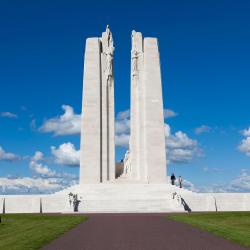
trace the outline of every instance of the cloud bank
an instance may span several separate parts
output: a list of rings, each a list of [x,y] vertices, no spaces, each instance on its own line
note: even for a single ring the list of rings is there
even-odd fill
[[[164,109],[164,119],[166,119],[174,117],[178,115],[179,114],[174,111],[170,109]]]
[[[169,125],[165,123],[165,129],[166,149],[167,159],[169,163],[186,163],[192,160],[195,156],[199,156],[200,154],[200,150],[198,147],[198,143],[197,141],[190,138],[185,133],[181,131],[177,131],[176,133],[172,134],[171,133],[171,129]]]
[[[250,157],[250,126],[249,128],[242,131],[242,135],[246,138],[242,139],[242,140],[239,146],[238,147],[239,151],[242,151],[240,152],[247,154],[245,155]]]
[[[166,146],[167,158],[169,163],[186,163],[193,159],[193,157],[200,155],[200,150],[198,146],[198,142],[188,137],[185,133],[181,131],[171,134],[171,129],[169,125],[165,123],[165,132]],[[116,134],[115,138],[116,142],[116,146],[128,148],[129,144],[130,132],[130,114],[128,109],[124,111],[117,114],[115,126],[116,130]]]
[[[206,125],[202,125],[199,127],[195,128],[195,134],[199,135],[205,133],[207,133],[211,131],[211,127],[210,127]]]
[[[0,146],[0,162],[1,160],[6,161],[13,161],[20,160],[21,158],[21,157],[13,153],[7,152]]]
[[[55,159],[55,163],[62,165],[71,166],[79,166],[80,162],[80,150],[76,150],[74,145],[71,143],[69,142],[61,144],[57,149],[55,146],[52,146],[51,148],[51,152]]]
[[[2,112],[1,111],[0,116],[3,117],[14,119],[17,119],[19,117],[15,114],[10,112]]]
[[[33,173],[43,177],[54,177],[56,176],[56,172],[52,170],[42,163],[41,162],[43,159],[43,153],[39,151],[36,151],[34,155],[31,159],[29,164],[30,168],[33,172]]]
[[[71,106],[67,105],[62,105],[62,109],[64,110],[64,114],[60,116],[49,119],[45,121],[39,129],[40,132],[48,133],[52,133],[56,136],[69,135],[79,134],[81,129],[81,115],[77,114],[74,113],[74,109]]]

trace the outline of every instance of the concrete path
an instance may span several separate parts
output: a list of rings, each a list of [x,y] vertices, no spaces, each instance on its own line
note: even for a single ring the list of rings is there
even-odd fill
[[[164,218],[165,215],[159,214],[91,214],[89,220],[79,225],[61,237],[55,240],[47,246],[42,249],[45,250],[225,250],[240,250],[247,249],[230,242],[221,238],[199,230],[188,225],[173,221]]]

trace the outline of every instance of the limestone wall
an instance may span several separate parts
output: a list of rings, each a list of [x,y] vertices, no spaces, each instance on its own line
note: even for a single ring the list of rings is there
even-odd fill
[[[67,198],[69,197],[50,195],[4,195],[6,196],[1,195],[0,198],[0,213],[4,212],[3,211],[3,201],[5,197],[5,212],[8,213],[40,213],[40,200],[41,198],[42,208],[42,212],[47,213],[53,213],[62,212],[67,210],[68,203]]]
[[[42,202],[42,213],[65,213],[72,212],[73,208],[69,206],[68,192],[78,193],[82,201],[79,207],[79,212],[111,212],[115,213],[124,212],[180,212],[185,210],[178,204],[176,200],[172,198],[172,194],[175,190],[179,192],[182,198],[186,201],[192,212],[201,211],[216,211],[216,206],[218,211],[250,211],[250,193],[195,193],[185,190],[181,190],[167,185],[131,184],[98,184],[94,185],[86,185],[81,187],[82,193],[78,192],[80,187],[72,187],[72,190],[68,189],[59,192],[55,194],[47,195],[0,195],[0,214],[2,213],[4,197],[5,199],[5,213],[40,213],[40,198]]]
[[[216,207],[217,207],[217,211],[250,211],[250,193],[193,193],[192,195],[188,194],[186,195],[182,195],[188,205],[191,209],[193,211],[216,211]]]

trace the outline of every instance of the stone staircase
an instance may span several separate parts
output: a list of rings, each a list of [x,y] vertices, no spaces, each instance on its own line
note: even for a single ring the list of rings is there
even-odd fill
[[[173,193],[176,191],[181,194],[189,194],[193,192],[183,189],[179,189],[178,187],[167,184],[155,184],[133,183],[115,183],[89,184],[72,186],[53,195],[63,197],[67,200],[68,195],[71,191],[74,194],[78,194],[78,197],[81,201],[79,205],[79,212],[88,213],[123,213],[130,212],[128,213],[138,212],[142,213],[155,212],[183,212],[185,211],[180,202],[173,198]],[[70,212],[74,210],[68,203],[65,208],[65,212]]]

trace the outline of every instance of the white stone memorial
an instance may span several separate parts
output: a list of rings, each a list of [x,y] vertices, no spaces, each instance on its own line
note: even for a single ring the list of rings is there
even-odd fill
[[[114,125],[114,88],[113,65],[113,60],[114,48],[112,34],[108,26],[103,34],[101,38],[87,38],[86,43],[84,65],[83,96],[82,112],[83,116],[82,120],[81,137],[80,170],[80,184],[93,183],[100,183],[112,180],[115,178],[115,158]]]
[[[50,212],[60,212],[64,213],[73,212],[75,208],[72,204],[74,197],[79,205],[76,210],[83,213],[94,212],[102,213],[107,212],[117,213],[122,212],[173,212],[196,211],[250,211],[250,193],[196,193],[170,184],[166,174],[166,160],[164,126],[162,90],[161,73],[158,43],[156,38],[144,38],[140,32],[132,31],[131,66],[131,132],[129,149],[124,157],[124,168],[121,176],[115,180],[115,152],[114,109],[114,70],[113,66],[114,50],[114,44],[112,34],[108,26],[100,37],[86,39],[84,66],[81,138],[80,161],[80,173],[79,184],[50,195],[0,195],[0,212],[11,213],[29,213]]]
[[[164,122],[163,107],[162,88],[160,62],[157,38],[143,38],[141,33],[139,32],[132,31],[131,67],[131,130],[129,150],[130,164],[130,173],[125,172],[123,176],[127,175],[127,179],[137,180],[146,183],[166,183],[166,156],[165,145]]]
[[[163,107],[161,75],[158,43],[156,38],[143,38],[141,33],[132,31],[131,68],[131,133],[129,153],[125,157],[129,157],[130,166],[124,168],[122,179],[130,182],[133,181],[144,183],[166,183],[166,160]],[[113,61],[114,47],[112,34],[108,26],[105,33],[103,33],[101,38],[88,38],[86,42],[84,66],[83,94],[81,144],[80,179],[80,184],[95,183],[101,183],[114,180],[115,176],[115,160],[114,129],[114,86]]]

